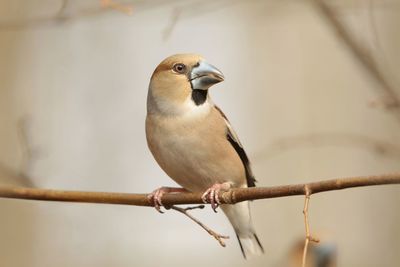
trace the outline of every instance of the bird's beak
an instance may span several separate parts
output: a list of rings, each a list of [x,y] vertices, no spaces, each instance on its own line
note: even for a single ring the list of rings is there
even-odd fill
[[[192,68],[192,69],[189,75],[189,79],[191,84],[192,89],[205,90],[209,89],[209,87],[224,80],[224,77],[220,70],[204,61],[200,61],[199,64]]]

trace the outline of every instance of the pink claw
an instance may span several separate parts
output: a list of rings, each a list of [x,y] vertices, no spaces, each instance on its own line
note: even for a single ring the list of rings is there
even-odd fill
[[[164,187],[160,187],[152,192],[147,197],[153,204],[156,210],[161,213],[165,213],[161,210],[162,205],[163,207],[162,200],[162,196],[166,193],[172,193],[183,192],[187,192],[187,190],[183,188]]]
[[[147,196],[150,201],[153,202],[155,208],[158,212],[163,213],[165,213],[161,210],[161,206],[163,206],[161,198],[164,193],[165,193],[165,188],[163,187],[161,187],[155,190]]]
[[[212,208],[214,212],[218,212],[216,210],[221,203],[219,196],[220,191],[226,191],[230,189],[231,188],[231,184],[229,183],[224,183],[222,184],[215,184],[211,187],[207,189],[201,197],[204,203],[210,203]]]

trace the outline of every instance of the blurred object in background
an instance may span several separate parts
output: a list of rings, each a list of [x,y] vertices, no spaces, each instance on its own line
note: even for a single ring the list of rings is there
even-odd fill
[[[308,247],[306,267],[337,267],[337,248],[335,244],[328,242],[324,241],[316,244],[311,242]],[[304,245],[304,237],[303,239],[299,239],[293,243],[293,245],[289,251],[287,258],[288,263],[284,266],[291,267],[297,267],[302,266],[302,262]]]

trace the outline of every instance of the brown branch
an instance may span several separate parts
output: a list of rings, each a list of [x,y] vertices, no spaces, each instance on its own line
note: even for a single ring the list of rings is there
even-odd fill
[[[306,195],[306,186],[309,190],[310,195],[322,192],[345,189],[348,188],[392,184],[400,184],[400,172],[393,174],[386,174],[374,176],[365,176],[327,180],[303,184],[285,185],[281,186],[248,188],[239,188],[220,193],[220,199],[223,204],[232,204],[243,201],[250,200],[284,197],[298,195]],[[0,198],[6,198],[53,201],[92,203],[114,204],[144,206],[153,206],[153,203],[147,198],[147,194],[118,193],[106,192],[98,192],[70,191],[20,187],[0,186]],[[201,197],[202,193],[180,193],[178,194],[165,194],[162,198],[162,203],[166,206],[185,204],[202,204]]]
[[[351,33],[338,18],[332,8],[323,0],[312,0],[320,12],[331,26],[340,40],[344,43],[355,58],[364,68],[380,85],[378,88],[382,90],[387,97],[387,101],[385,101],[385,107],[392,112],[392,113],[400,122],[400,98],[397,94],[395,89],[387,79],[383,72],[382,72],[373,56],[369,53],[368,49],[355,40]]]

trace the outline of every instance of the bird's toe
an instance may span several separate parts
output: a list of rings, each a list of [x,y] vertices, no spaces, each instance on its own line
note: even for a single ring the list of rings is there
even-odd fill
[[[220,199],[219,194],[222,191],[226,191],[230,189],[231,188],[231,184],[229,183],[224,183],[220,184],[219,183],[215,184],[204,192],[202,196],[202,199],[204,203],[209,203],[211,204],[211,208],[215,211],[213,212],[217,212],[216,210],[222,203]]]
[[[163,213],[164,213],[161,209],[162,205],[163,206],[162,202],[162,198],[163,194],[167,192],[165,188],[163,187],[161,187],[155,190],[147,196],[150,201],[158,212]]]

